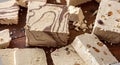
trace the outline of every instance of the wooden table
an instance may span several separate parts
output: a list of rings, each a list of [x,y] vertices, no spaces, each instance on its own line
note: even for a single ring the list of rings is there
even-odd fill
[[[0,25],[0,30],[6,29],[7,28],[11,30],[9,31],[13,33],[10,33],[12,38],[13,38],[10,44],[9,48],[26,48],[25,45],[25,39],[24,28],[26,19],[26,15],[27,9],[26,8],[22,8],[22,6],[19,14],[19,24],[17,25]],[[88,3],[81,5],[78,6],[81,7],[84,13],[85,17],[85,19],[89,22],[86,24],[90,25],[89,24],[94,22],[96,16],[92,16],[92,15],[94,12],[95,11],[99,8],[98,7],[99,4],[93,1]],[[106,43],[106,44],[115,57],[120,61],[120,44],[116,45],[111,45],[108,43]],[[86,33],[81,31],[83,30],[79,31],[79,32],[74,30],[74,25],[73,27],[72,22],[70,22],[69,25],[70,25],[69,30],[70,28],[70,35],[69,44],[73,41],[76,36],[81,34]],[[54,50],[56,49],[54,48],[48,48],[42,47],[44,48],[48,59],[47,58],[48,64],[49,65],[53,65],[50,55],[50,53]],[[90,33],[90,30],[85,31],[88,33]],[[33,48],[32,46],[31,48]]]

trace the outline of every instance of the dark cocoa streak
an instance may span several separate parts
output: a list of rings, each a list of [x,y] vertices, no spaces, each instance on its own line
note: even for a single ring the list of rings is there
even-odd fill
[[[64,14],[67,12],[67,7],[64,7],[61,14],[60,15],[59,21],[61,22],[63,19]]]
[[[45,3],[44,5],[40,5],[39,8],[29,10],[29,12],[32,12],[34,14],[30,16],[28,18],[28,24],[30,19],[30,18],[34,16],[35,14],[34,10],[39,10],[45,6],[47,5]],[[32,2],[32,1],[31,0],[31,2]]]
[[[54,23],[55,22],[55,18],[56,16],[55,12],[51,11],[46,11],[48,12],[43,13],[43,15],[36,21],[32,24],[30,25],[32,26],[38,22],[43,18],[46,13],[50,13],[49,12],[54,14],[55,16],[53,22]],[[50,26],[49,26],[50,28],[53,24]]]
[[[50,30],[53,31],[55,30],[55,25],[58,25],[55,23],[60,23],[58,22],[57,21],[59,17],[57,16],[55,16],[55,19],[52,25],[53,25],[53,29]],[[58,27],[59,29],[59,26]]]
[[[35,34],[29,31],[29,33],[33,36],[35,40],[40,41],[47,41],[45,40],[37,39],[35,35],[33,35]]]
[[[57,43],[61,43],[61,42],[65,43],[66,42],[62,40],[60,36],[59,38],[59,33],[58,33],[53,32],[54,33],[56,33],[54,34],[56,35],[52,34],[52,32],[45,32],[46,33],[52,37]],[[38,20],[34,22],[31,26],[36,23],[40,21],[40,19],[43,19],[42,18],[45,14],[51,12],[52,14],[53,12],[55,16],[53,22],[51,26],[47,27],[46,29],[52,28],[51,27],[53,24],[53,31],[55,27],[54,24],[55,26],[54,22],[57,23],[55,20],[57,20],[56,17],[56,13],[52,11],[48,11],[44,13],[40,18],[39,20],[38,18]],[[63,16],[66,12],[67,11],[65,7],[65,9],[66,11],[63,10],[61,14],[60,15],[59,22],[59,26],[57,27],[60,27],[60,22],[62,22],[63,18]],[[39,39],[35,39],[38,40],[39,42]],[[63,8],[62,5],[61,8]],[[35,37],[34,34],[33,36]],[[59,45],[61,44],[56,44]],[[58,7],[60,7],[59,5]],[[43,41],[45,41],[44,39]],[[59,30],[59,29],[58,28],[58,30]]]
[[[64,43],[64,41],[62,41],[62,40],[59,36],[60,33],[58,32],[60,25],[61,22],[59,20],[59,25],[57,30],[57,34],[56,32],[52,32],[56,34],[53,35],[53,39],[59,44],[56,45],[61,45],[59,43],[63,42]],[[56,23],[57,23],[57,22],[56,21]]]
[[[35,14],[36,13],[32,11],[34,10],[30,10],[28,11],[33,13],[33,15],[31,15],[28,17],[28,21],[27,22],[29,23],[31,16],[32,18]]]
[[[57,33],[56,32],[53,36],[55,40],[57,43],[56,44],[57,46],[61,45],[61,42],[58,37]]]
[[[63,33],[55,33],[57,34],[57,38],[63,43],[67,43],[64,41],[63,41],[59,35],[60,34],[65,34]],[[64,26],[66,26],[66,22],[67,22],[69,21],[65,21],[63,27],[64,27],[66,28],[63,28],[62,32],[63,30],[64,32],[64,29],[68,28],[66,27]],[[68,15],[67,12],[66,14],[65,12],[63,17],[66,19]],[[58,25],[61,26],[61,25],[62,24]]]
[[[63,41],[59,35],[58,36],[58,32],[57,34],[58,38],[62,41],[61,42],[65,43],[65,41]],[[65,33],[59,33],[60,35]]]
[[[57,43],[59,44],[57,45],[61,45],[62,43],[66,43],[66,42],[62,40],[60,36],[61,36],[61,33],[56,33],[52,36],[57,36],[55,38]],[[62,32],[62,34],[63,34],[63,33]]]
[[[66,13],[64,18],[67,20],[66,22],[64,22],[64,25],[63,25],[65,28],[64,27],[62,31],[64,31],[65,28],[67,28],[68,25],[68,13],[67,14]],[[67,23],[67,24],[66,24]],[[67,26],[66,25],[67,25]],[[66,26],[66,27],[65,26]]]
[[[59,21],[59,26],[58,27],[60,27],[62,25],[60,23],[62,23],[62,20],[65,18],[63,18],[65,14],[67,11],[67,7],[64,7],[61,14],[60,13]],[[59,29],[59,28],[56,30],[58,31]],[[66,22],[65,20],[64,22]]]
[[[29,12],[32,12],[34,14],[28,17],[28,22],[29,24],[29,20],[31,19],[31,16],[32,18],[35,14],[34,10],[39,10],[43,7],[39,6],[39,8],[29,10]]]
[[[56,37],[54,37],[54,34],[48,32],[44,32],[47,34],[52,37],[52,40],[53,38],[56,42],[57,47],[58,46]]]
[[[55,17],[54,16],[53,23],[52,22],[51,26],[46,27],[44,30],[50,29],[48,30],[50,30],[53,25],[53,31],[55,27],[54,21],[55,23],[56,21],[55,22],[56,17],[56,13],[52,11],[47,11],[49,12],[44,12],[46,13],[51,12],[49,13],[53,13]],[[44,13],[44,15],[45,15],[45,14]]]
[[[59,36],[60,33],[53,33],[45,32],[52,37],[57,43],[55,44],[58,46],[62,44],[60,43],[65,43],[64,40],[63,42]]]

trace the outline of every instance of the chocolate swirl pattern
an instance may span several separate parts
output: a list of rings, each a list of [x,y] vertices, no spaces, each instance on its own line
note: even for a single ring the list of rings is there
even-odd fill
[[[19,8],[16,4],[15,0],[5,0],[4,2],[0,2],[0,24],[17,24],[18,22],[18,14]]]
[[[28,12],[26,24],[27,27],[26,30],[27,41],[28,45],[35,46],[55,46],[53,47],[65,45],[67,44],[68,34],[69,36],[68,23],[68,17],[67,6],[62,5],[48,4],[43,4],[41,5],[40,3],[36,2],[30,2],[28,5]],[[35,5],[35,7],[32,6]]]

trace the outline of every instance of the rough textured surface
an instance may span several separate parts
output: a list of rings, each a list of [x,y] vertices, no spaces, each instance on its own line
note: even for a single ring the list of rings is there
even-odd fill
[[[12,24],[18,24],[18,14],[19,8],[16,4],[16,1],[14,0],[7,0],[0,2],[0,24],[9,24],[7,25]],[[6,6],[6,4],[7,4],[7,5]]]
[[[20,48],[25,48],[26,47],[25,44],[25,39],[23,27],[24,27],[26,18],[26,13],[27,9],[23,8],[21,8],[19,16],[20,17],[19,22],[19,24],[17,25],[11,25],[13,26],[9,25],[11,26],[4,25],[0,25],[0,30],[2,30],[8,28],[10,29],[10,32],[14,32],[15,33],[11,35],[12,38],[13,36],[13,38],[9,47],[12,48],[17,48],[15,47]],[[95,10],[96,11],[98,8],[98,3],[97,3],[93,1],[91,2],[89,2],[85,4],[84,4],[78,6],[81,7],[85,16],[85,19],[89,22],[87,24],[89,25],[90,23],[91,25],[92,21],[93,23],[96,17],[94,16],[92,16]],[[119,44],[115,45],[111,45],[107,43],[105,43],[108,47],[110,50],[119,61],[120,61],[120,51],[119,48],[120,50],[120,45]],[[74,30],[74,27],[70,21],[70,25],[69,23],[70,27],[70,34],[69,43],[71,43],[77,35],[83,34],[85,32],[80,31],[78,32]],[[48,58],[47,61],[48,59],[48,65],[53,65],[51,60],[50,57],[50,49],[52,48],[44,48],[46,52],[46,54]],[[90,33],[90,30],[85,31]],[[52,1],[54,0],[50,0],[48,1]]]
[[[111,53],[105,44],[103,44],[94,34],[90,34],[86,33],[85,34],[77,36],[73,42],[72,45],[81,58],[85,61],[87,65],[108,65],[113,63],[117,63],[118,61]]]
[[[39,2],[35,2],[36,1],[32,2],[29,2],[28,7],[28,12],[26,24],[26,29],[27,43],[29,47],[29,45],[32,46],[55,46],[53,47],[60,46],[68,44],[67,43],[69,33],[68,24],[68,16],[67,7],[63,5],[45,4],[47,3]]]
[[[14,65],[14,49],[0,49],[0,59],[1,65]]]
[[[11,39],[9,32],[9,29],[5,29],[5,30],[0,31],[0,48],[7,48],[9,46]]]
[[[79,58],[81,57],[79,56],[71,45],[70,45],[63,47],[55,50],[55,51],[51,53],[51,55],[54,65],[86,65],[83,60],[84,59]]]
[[[120,19],[119,21],[120,17],[120,7],[119,9],[120,3],[118,1],[114,0],[115,1],[111,0],[102,0],[100,4],[100,5],[97,16],[95,21],[95,25],[93,30],[93,34],[94,32],[101,40],[105,40],[113,43],[119,43],[120,41]]]
[[[79,22],[77,21],[83,22],[83,21],[85,17],[81,8],[72,6],[69,6],[68,10],[70,14],[69,16],[69,20],[72,21],[76,21]]]
[[[28,48],[26,49],[16,49],[14,55],[15,60],[14,58],[15,62],[15,65],[47,65],[46,56],[46,55],[43,49],[34,48],[36,49],[32,48],[33,49]],[[23,60],[23,61],[22,62],[22,60]]]

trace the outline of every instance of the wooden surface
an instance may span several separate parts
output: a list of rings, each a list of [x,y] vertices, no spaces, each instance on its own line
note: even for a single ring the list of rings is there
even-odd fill
[[[2,30],[8,28],[9,28],[11,32],[10,33],[12,38],[13,38],[10,44],[9,48],[25,48],[25,39],[24,28],[26,19],[26,15],[27,9],[26,8],[22,8],[22,6],[19,14],[20,19],[19,17],[19,24],[17,25],[8,25],[10,26],[6,25],[0,25],[0,30]],[[98,9],[98,5],[100,5],[93,1],[82,5],[79,5],[82,9],[84,13],[85,17],[85,19],[89,22],[87,23],[88,25],[93,22],[94,22],[95,18],[96,17],[91,15],[95,12],[94,11]],[[108,43],[106,43],[106,44],[115,57],[120,61],[120,44],[116,45],[112,45]],[[82,34],[85,32],[82,32],[82,30],[78,32],[74,30],[74,26],[72,26],[72,22],[69,23],[70,27],[69,26],[70,30],[70,36],[69,43],[71,43],[76,36],[80,34]],[[48,57],[47,62],[48,60],[48,65],[53,65],[50,55],[50,52],[54,50],[54,48],[48,48],[42,47],[45,49],[47,57]],[[88,33],[90,33],[90,30],[87,30]]]

